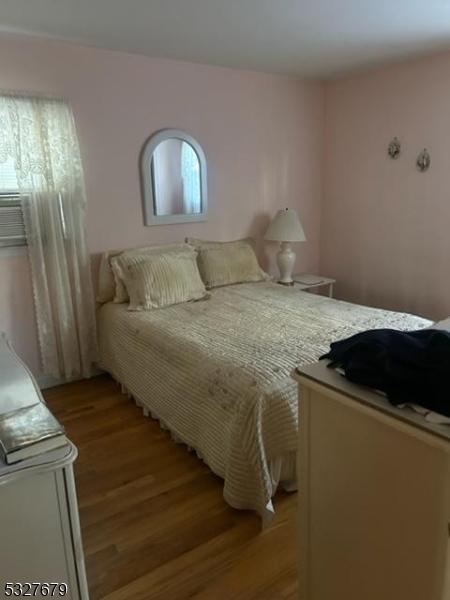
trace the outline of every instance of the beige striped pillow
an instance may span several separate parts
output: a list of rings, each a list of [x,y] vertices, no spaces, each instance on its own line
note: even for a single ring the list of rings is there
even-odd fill
[[[268,278],[259,265],[252,243],[251,238],[227,242],[218,242],[204,241],[187,237],[186,242],[193,246],[198,252],[198,264],[201,275],[207,289],[228,285],[247,282],[258,282]]]
[[[129,295],[124,282],[124,270],[130,259],[132,259],[137,256],[143,256],[154,255],[163,253],[178,252],[183,252],[192,253],[192,247],[185,243],[179,243],[177,244],[170,244],[137,248],[124,251],[117,256],[113,256],[110,261],[111,267],[113,274],[115,286],[115,291],[113,301],[115,303],[123,303],[129,301]]]
[[[113,268],[113,260],[118,257],[133,254],[149,253],[190,248],[186,243],[175,243],[169,244],[148,246],[106,251],[102,253],[99,266],[98,279],[97,302],[104,303],[112,301],[121,303],[129,300],[128,294],[121,279],[120,270],[114,273]]]
[[[196,254],[192,249],[190,253],[185,251],[179,252],[157,253],[153,255],[139,255],[129,258],[124,268],[124,279],[130,298],[129,310],[149,310],[200,299],[208,295],[201,279],[196,260]]]
[[[114,277],[111,265],[111,258],[118,255],[123,251],[114,251],[106,251],[102,253],[99,266],[98,279],[98,288],[96,300],[100,303],[104,303],[113,301],[115,294],[115,284]]]

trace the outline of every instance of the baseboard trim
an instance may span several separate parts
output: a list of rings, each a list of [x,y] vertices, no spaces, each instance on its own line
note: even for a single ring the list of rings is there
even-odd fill
[[[83,378],[77,376],[67,379],[56,378],[50,375],[41,375],[36,377],[37,382],[40,389],[42,390],[82,380]],[[106,372],[98,368],[94,368],[92,371],[92,377],[100,375]]]

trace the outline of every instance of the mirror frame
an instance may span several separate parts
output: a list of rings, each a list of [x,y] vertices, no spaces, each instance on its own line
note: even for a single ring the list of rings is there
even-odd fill
[[[144,144],[140,163],[143,201],[144,223],[145,226],[161,225],[194,222],[207,221],[208,198],[207,195],[207,166],[205,153],[199,143],[191,136],[182,130],[167,128],[159,131],[151,136]],[[165,215],[156,215],[154,211],[155,203],[153,182],[152,179],[152,165],[151,167],[153,153],[157,146],[163,141],[176,138],[189,143],[196,153],[200,164],[200,184],[202,207],[202,213]]]

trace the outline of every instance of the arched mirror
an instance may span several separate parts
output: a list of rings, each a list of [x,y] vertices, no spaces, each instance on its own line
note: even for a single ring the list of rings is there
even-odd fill
[[[165,129],[152,136],[145,144],[141,159],[141,171],[143,191],[144,220],[146,225],[180,223],[206,220],[207,208],[207,186],[206,157],[201,147],[196,140],[186,133],[177,129]]]

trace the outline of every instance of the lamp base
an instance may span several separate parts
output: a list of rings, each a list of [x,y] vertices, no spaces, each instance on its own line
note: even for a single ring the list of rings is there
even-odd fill
[[[284,282],[280,280],[278,280],[277,283],[281,285],[288,286],[292,286],[294,285],[294,281],[290,282]]]
[[[293,285],[292,273],[295,262],[296,255],[292,250],[290,242],[281,242],[281,248],[277,255],[277,263],[280,273],[280,278],[279,283],[285,285]]]

